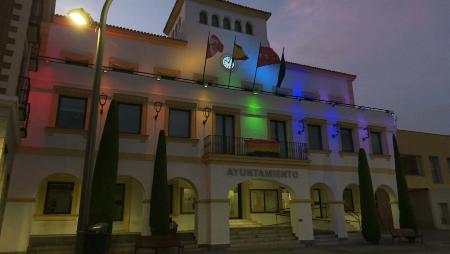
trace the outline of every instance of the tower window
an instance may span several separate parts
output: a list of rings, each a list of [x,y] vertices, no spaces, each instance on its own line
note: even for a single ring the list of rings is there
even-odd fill
[[[253,29],[252,25],[248,22],[246,24],[246,33],[250,35],[254,34],[253,33]]]
[[[242,32],[242,29],[241,22],[237,20],[236,22],[235,20],[235,31],[238,32]]]
[[[229,30],[231,29],[230,19],[228,18],[224,18],[223,21],[223,28]]]
[[[205,11],[201,11],[203,12],[200,12],[200,20],[199,20],[201,24],[208,24],[208,17],[206,12]]]
[[[219,19],[217,15],[213,15],[212,18],[212,26],[217,27],[219,27]]]

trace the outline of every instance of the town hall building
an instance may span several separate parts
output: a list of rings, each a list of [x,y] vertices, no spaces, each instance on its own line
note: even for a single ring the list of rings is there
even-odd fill
[[[167,136],[168,172],[172,217],[178,225],[179,232],[192,234],[196,246],[215,248],[239,246],[239,230],[262,228],[275,228],[287,233],[289,243],[314,241],[320,234],[329,233],[336,239],[348,239],[348,232],[361,231],[357,164],[359,147],[367,152],[377,204],[383,228],[398,227],[398,210],[392,139],[396,124],[391,111],[355,105],[353,89],[354,75],[286,61],[286,74],[281,86],[276,87],[280,64],[259,66],[255,77],[260,47],[270,48],[267,32],[267,24],[271,13],[220,0],[177,0],[164,28],[165,37],[116,26],[107,26],[100,103],[101,112],[90,112],[97,35],[95,29],[75,27],[66,17],[55,15],[51,21],[42,24],[38,71],[30,74],[31,88],[29,98],[31,108],[26,137],[22,141],[15,155],[10,178],[0,239],[0,252],[25,252],[36,238],[63,236],[75,238],[89,114],[97,114],[100,121],[96,135],[100,136],[111,100],[117,100],[119,109],[120,147],[113,235],[150,234],[149,219],[151,186],[158,133],[164,129]],[[233,59],[234,42],[248,58],[241,60]],[[205,60],[207,50],[216,50],[215,54]],[[223,48],[211,42],[218,39]],[[265,244],[277,244],[268,239]]]

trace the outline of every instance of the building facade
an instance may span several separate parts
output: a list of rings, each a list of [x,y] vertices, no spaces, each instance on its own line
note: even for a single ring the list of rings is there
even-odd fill
[[[5,0],[0,2],[0,230],[2,225],[9,180],[11,173],[14,156],[22,138],[26,137],[27,133],[27,123],[30,110],[29,95],[30,86],[29,71],[37,71],[38,66],[37,55],[39,50],[40,24],[42,19],[47,20],[53,13],[54,1],[42,0],[27,1],[21,0]]]
[[[401,158],[407,177],[407,181],[419,228],[427,229],[431,228],[442,229],[450,229],[450,214],[449,210],[450,200],[450,136],[402,130],[398,130],[398,140]]]
[[[398,213],[392,139],[396,126],[390,111],[354,105],[352,82],[357,76],[295,63],[287,63],[286,76],[280,89],[276,88],[279,64],[260,67],[253,85],[260,44],[269,47],[266,22],[272,14],[225,1],[177,0],[161,36],[109,25],[107,31],[101,92],[101,112],[89,112],[96,38],[94,29],[76,27],[59,15],[42,25],[39,70],[31,75],[30,102],[35,105],[29,119],[28,136],[23,141],[15,157],[6,207],[4,229],[0,238],[0,251],[26,251],[30,237],[46,235],[75,235],[88,115],[98,114],[100,135],[111,99],[118,100],[121,134],[114,234],[149,234],[149,203],[158,131],[164,130],[167,136],[168,174],[171,197],[171,212],[181,231],[193,232],[198,245],[214,247],[230,246],[230,228],[242,226],[287,226],[299,241],[312,241],[319,232],[332,232],[338,238],[347,238],[348,231],[360,231],[360,223],[357,163],[357,150],[362,147],[367,151],[380,212],[386,228],[398,225]],[[206,61],[205,75],[203,75],[208,35],[215,35],[224,46],[224,50]],[[234,41],[241,46],[248,59],[229,63]]]

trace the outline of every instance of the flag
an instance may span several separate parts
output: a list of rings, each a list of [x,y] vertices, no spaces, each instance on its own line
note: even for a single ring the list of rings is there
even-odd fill
[[[207,51],[206,57],[207,59],[212,57],[218,52],[223,52],[224,48],[224,46],[220,40],[217,36],[213,34],[208,38]]]
[[[260,47],[257,66],[258,67],[275,64],[280,63],[280,59],[279,57],[273,49],[269,47]]]
[[[281,85],[284,79],[286,71],[286,64],[284,56],[284,49],[283,47],[282,59],[281,57],[279,72],[277,86],[277,88],[281,87]]]
[[[248,58],[248,57],[243,50],[242,47],[235,43],[234,45],[233,54],[233,60],[247,60]]]

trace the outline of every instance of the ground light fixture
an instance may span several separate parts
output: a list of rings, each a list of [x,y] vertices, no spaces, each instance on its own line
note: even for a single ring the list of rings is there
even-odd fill
[[[76,25],[83,26],[87,26],[92,24],[93,22],[93,20],[91,16],[87,11],[82,8],[76,8],[78,9],[73,9],[69,11],[68,11],[67,15]]]

